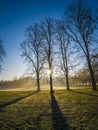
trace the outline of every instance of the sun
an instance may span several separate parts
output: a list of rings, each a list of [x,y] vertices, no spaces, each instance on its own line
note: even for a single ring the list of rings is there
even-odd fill
[[[49,74],[51,74],[51,70],[48,69],[47,72]]]

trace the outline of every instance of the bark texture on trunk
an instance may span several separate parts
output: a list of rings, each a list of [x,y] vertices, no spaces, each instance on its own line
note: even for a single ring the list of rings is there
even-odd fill
[[[36,80],[37,84],[37,91],[40,91],[40,80],[39,75],[39,71],[37,70],[36,74],[37,72],[37,82]]]
[[[53,89],[53,85],[52,76],[52,71],[50,74],[50,93],[54,93]]]
[[[68,72],[68,68],[66,68],[66,86],[67,90],[71,89],[69,87],[69,81]]]
[[[88,64],[90,75],[92,84],[92,88],[93,90],[97,90],[96,83],[95,79],[94,74],[91,63],[88,57],[87,62],[88,60]]]

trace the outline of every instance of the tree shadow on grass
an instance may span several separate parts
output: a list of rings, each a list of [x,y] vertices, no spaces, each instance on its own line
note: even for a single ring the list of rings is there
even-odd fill
[[[66,122],[66,120],[63,114],[62,114],[57,102],[55,97],[53,93],[51,95],[51,102],[52,114],[53,126],[53,130],[70,130]]]
[[[15,99],[9,102],[3,103],[5,104],[0,105],[0,112],[1,110],[2,109],[7,106],[13,104],[14,104],[21,100],[33,95],[39,92],[37,91],[33,92],[31,94],[21,97]]]
[[[85,92],[81,92],[73,90],[70,90],[70,91],[78,94],[82,94],[90,96],[98,97],[98,95],[93,94]]]

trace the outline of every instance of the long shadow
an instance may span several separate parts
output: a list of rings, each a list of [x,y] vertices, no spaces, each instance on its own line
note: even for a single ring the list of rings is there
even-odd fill
[[[9,102],[3,103],[5,104],[0,105],[0,110],[9,105],[14,104],[21,100],[33,95],[37,93],[39,91],[34,91],[36,92],[32,92],[31,94],[18,98],[15,99]]]
[[[66,122],[66,120],[63,114],[62,114],[57,102],[55,97],[53,93],[51,95],[51,102],[52,114],[53,126],[53,130],[70,130]]]
[[[91,94],[89,93],[76,91],[74,90],[70,90],[70,91],[75,93],[82,94],[90,96],[98,97],[98,95]]]

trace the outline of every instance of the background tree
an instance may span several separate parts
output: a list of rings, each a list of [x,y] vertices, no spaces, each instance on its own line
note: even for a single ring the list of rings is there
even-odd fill
[[[67,26],[68,28],[68,32],[67,32],[68,34],[74,42],[78,43],[77,44],[82,50],[86,58],[90,74],[93,88],[93,90],[96,90],[96,84],[93,70],[91,62],[91,57],[90,52],[91,54],[90,47],[91,43],[93,42],[93,38],[92,37],[95,33],[97,25],[97,16],[93,15],[92,12],[91,8],[82,0],[77,0],[76,3],[73,3],[67,7],[67,13],[65,17],[66,17]]]
[[[43,50],[41,46],[42,42],[42,38],[40,33],[40,29],[38,24],[34,24],[32,27],[32,25],[27,28],[26,33],[26,39],[21,45],[22,52],[22,56],[26,59],[27,62],[31,64],[33,72],[36,74],[37,90],[40,91],[40,74],[42,67],[43,69],[44,59],[43,54]]]
[[[2,70],[2,65],[3,59],[6,55],[5,51],[2,44],[2,40],[0,38],[0,73]]]
[[[47,61],[49,69],[50,83],[50,91],[52,94],[53,90],[53,82],[52,77],[53,71],[53,67],[54,53],[54,34],[53,23],[53,19],[49,18],[46,18],[42,21],[41,26],[41,32],[43,39],[43,46]]]
[[[78,85],[91,85],[91,81],[88,69],[89,68],[85,67],[81,69],[80,69],[77,74],[78,78],[79,82],[78,80]]]

